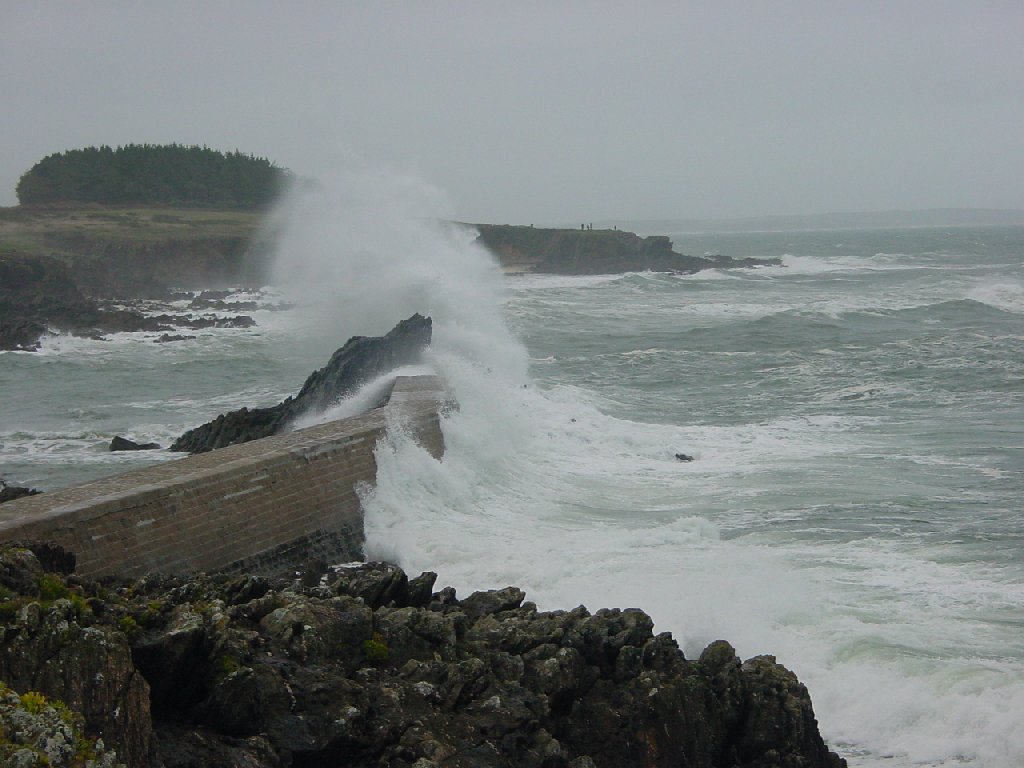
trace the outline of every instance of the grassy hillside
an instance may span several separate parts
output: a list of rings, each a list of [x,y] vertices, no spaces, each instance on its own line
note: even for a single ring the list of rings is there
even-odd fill
[[[59,264],[87,295],[127,297],[153,295],[172,287],[216,287],[223,284],[261,282],[263,262],[258,244],[264,215],[258,212],[227,209],[196,209],[90,206],[0,208],[0,258],[43,258]]]
[[[257,232],[263,217],[261,212],[224,209],[117,207],[94,205],[77,206],[0,208],[0,250],[17,250],[25,254],[50,255],[64,251],[59,243],[86,240],[125,243],[154,243],[215,237],[233,237],[252,238]],[[76,251],[72,248],[63,255],[74,256]]]

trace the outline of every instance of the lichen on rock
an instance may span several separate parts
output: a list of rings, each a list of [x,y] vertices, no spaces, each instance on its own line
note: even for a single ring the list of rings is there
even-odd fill
[[[686,659],[669,633],[653,634],[653,620],[639,609],[540,611],[515,587],[477,592],[459,600],[453,588],[430,592],[437,576],[429,572],[412,579],[395,566],[377,563],[327,569],[281,581],[233,576],[157,577],[105,587],[45,573],[30,551],[0,552],[0,572],[8,585],[38,585],[42,578],[56,579],[65,596],[46,601],[41,592],[11,596],[19,611],[0,621],[0,674],[17,700],[36,689],[80,712],[83,733],[103,739],[130,768],[184,768],[194,766],[356,766],[488,768],[607,768],[627,766],[838,768],[845,763],[824,746],[807,692],[792,673],[767,656],[741,663],[729,643],[715,642],[696,660]]]

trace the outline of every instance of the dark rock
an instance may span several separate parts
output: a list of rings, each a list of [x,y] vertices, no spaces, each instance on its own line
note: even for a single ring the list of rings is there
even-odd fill
[[[0,319],[0,350],[23,351],[38,351],[41,345],[40,340],[47,332],[47,326],[39,321],[23,319],[9,315]]]
[[[186,602],[176,607],[168,625],[159,632],[146,634],[132,645],[132,657],[135,665],[149,683],[151,704],[154,713],[165,715],[186,711],[201,702],[208,692],[212,640],[204,617]]]
[[[676,453],[675,456],[676,459],[681,462],[692,462],[694,459],[694,457],[690,455],[682,453]]]
[[[7,485],[4,481],[0,481],[0,503],[14,500],[26,496],[37,495],[40,491],[32,488],[21,486],[15,486]]]
[[[51,541],[31,541],[21,544],[34,555],[44,571],[67,576],[75,572],[76,558],[74,553]]]
[[[471,618],[475,619],[486,615],[519,608],[525,598],[525,593],[520,589],[513,587],[507,587],[500,590],[479,591],[471,594],[460,602],[461,609]]]
[[[110,452],[125,451],[156,450],[162,447],[156,443],[137,443],[126,438],[115,436],[111,441],[109,448]]]
[[[197,300],[204,301],[222,301],[235,292],[232,290],[203,290],[196,298]]]
[[[106,332],[160,330],[158,322],[139,313],[125,310],[104,310],[97,301],[84,295],[79,289],[65,264],[56,259],[4,254],[0,261],[0,349],[32,351],[38,349],[40,337],[52,328],[83,336],[96,337]]]
[[[197,453],[272,435],[278,432],[290,421],[308,412],[322,411],[341,398],[356,391],[360,385],[397,367],[417,362],[431,339],[431,320],[417,314],[401,322],[384,337],[353,337],[340,349],[335,352],[326,366],[310,375],[297,395],[269,408],[245,408],[218,416],[213,421],[184,433],[171,446],[170,450]]]
[[[112,626],[91,623],[83,608],[68,598],[59,598],[43,603],[30,601],[38,589],[38,583],[22,594],[23,606],[14,618],[0,618],[0,680],[18,692],[37,691],[52,699],[58,699],[83,716],[88,734],[103,736],[106,747],[116,749],[119,760],[130,766],[147,766],[152,736],[148,686],[135,667],[124,635]],[[0,562],[10,563],[11,552],[15,552],[22,574],[41,572],[41,565],[25,565],[24,550],[6,550],[0,556]],[[51,594],[64,590],[71,596],[75,594],[58,577],[46,577],[54,580],[47,586]]]
[[[155,343],[167,343],[181,341],[192,340],[196,338],[195,336],[187,335],[169,334],[165,333],[155,340]]]
[[[24,549],[0,551],[0,572],[6,589],[19,594],[20,611],[0,614],[0,676],[19,692],[38,685],[82,712],[91,735],[102,736],[132,768],[204,766],[412,766],[609,768],[621,766],[840,768],[846,764],[822,743],[807,692],[791,672],[764,655],[741,663],[729,643],[713,642],[695,662],[686,660],[669,634],[653,635],[651,618],[637,610],[538,612],[515,587],[476,593],[459,602],[451,588],[443,589],[424,607],[435,578],[430,572],[410,581],[396,566],[374,563],[328,573],[327,584],[217,576],[151,577],[103,594],[84,592],[85,601],[55,600],[48,607],[23,591],[37,588],[43,567]],[[84,587],[57,579],[71,595]]]
[[[412,607],[428,607],[432,598],[432,591],[437,578],[437,574],[433,572],[423,572],[417,577],[408,581],[407,590],[407,604]]]
[[[292,708],[293,699],[283,678],[270,667],[262,663],[249,667],[243,667],[228,674],[215,685],[208,698],[202,704],[196,715],[209,727],[228,736],[240,737],[255,736],[268,731],[271,721]]]
[[[0,586],[16,594],[25,595],[33,597],[39,595],[39,581],[43,575],[43,569],[35,555],[27,548],[16,547],[0,550]]]
[[[265,735],[246,738],[236,738],[203,730],[169,724],[156,733],[155,758],[153,765],[165,768],[204,768],[216,766],[216,768],[280,768],[283,764]]]
[[[338,593],[360,598],[369,606],[374,609],[384,606],[396,606],[403,607],[409,604],[408,579],[404,571],[396,566],[384,563],[367,563],[352,567],[347,567],[340,570],[336,581],[332,584],[332,588]]]
[[[310,587],[314,587],[321,583],[322,577],[328,573],[329,569],[328,563],[320,557],[314,557],[306,560],[299,574],[300,581],[303,586]]]
[[[215,315],[197,316],[165,313],[149,318],[153,323],[157,325],[157,329],[168,327],[185,328],[192,330],[199,330],[213,328],[246,328],[255,326],[256,322],[251,316],[241,315],[230,317],[219,317]]]
[[[562,274],[607,274],[636,271],[656,271],[688,274],[707,269],[775,265],[782,262],[777,259],[747,259],[735,260],[721,255],[710,258],[693,257],[675,252],[669,238],[665,236],[641,237],[633,233],[619,230],[546,229],[521,226],[479,224],[474,226],[478,233],[478,241],[494,253],[502,265],[537,273]]]
[[[230,302],[219,299],[205,299],[200,297],[192,300],[189,305],[191,309],[203,309],[223,311],[253,311],[259,308],[257,301],[238,301]]]

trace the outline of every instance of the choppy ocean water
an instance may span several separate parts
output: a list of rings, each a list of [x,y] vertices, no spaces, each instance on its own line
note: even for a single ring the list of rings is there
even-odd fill
[[[503,276],[464,232],[428,227],[421,220],[379,246],[386,254],[415,253],[374,286],[373,300],[344,280],[368,248],[311,253],[308,238],[338,241],[345,233],[304,229],[303,247],[284,259],[316,260],[322,312],[257,310],[255,328],[199,332],[194,340],[157,345],[147,334],[122,334],[103,342],[56,337],[38,354],[0,352],[0,476],[49,489],[164,458],[161,454],[109,454],[104,447],[113,434],[163,442],[222,411],[244,404],[270,404],[291,393],[352,333],[381,333],[414,310],[434,315],[436,336],[428,361],[445,379],[461,405],[444,423],[447,453],[439,463],[400,435],[379,447],[380,483],[366,498],[369,555],[398,561],[410,571],[432,569],[461,592],[518,584],[543,608],[642,607],[693,656],[712,639],[730,639],[742,657],[771,652],[808,684],[825,738],[856,766],[1018,766],[1024,759],[1024,451],[1024,228],[939,228],[898,230],[672,235],[678,251],[782,258],[784,266],[680,276],[645,274],[587,277]]]

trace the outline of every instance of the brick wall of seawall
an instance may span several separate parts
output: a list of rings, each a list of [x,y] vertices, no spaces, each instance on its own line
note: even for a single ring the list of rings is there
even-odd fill
[[[388,404],[367,414],[187,457],[74,487],[20,499],[0,505],[0,541],[51,541],[76,554],[76,573],[92,578],[113,575],[136,577],[151,573],[186,573],[225,570],[243,562],[251,572],[279,573],[313,556],[335,561],[361,559],[363,538],[363,519],[357,489],[376,480],[375,448],[389,424],[398,418],[435,457],[444,451],[438,415],[445,400],[440,381],[434,376],[398,377]]]

